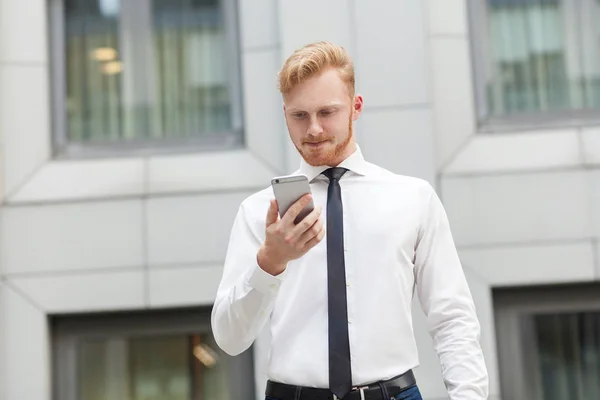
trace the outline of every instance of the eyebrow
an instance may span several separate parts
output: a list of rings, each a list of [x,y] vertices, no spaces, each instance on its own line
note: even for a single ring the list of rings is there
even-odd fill
[[[315,108],[317,109],[321,109],[333,107],[339,107],[343,105],[343,103],[339,102],[328,102],[330,103],[326,103]],[[306,110],[298,108],[292,107],[288,108],[287,108],[289,112],[297,112],[302,111],[302,112],[306,111]]]

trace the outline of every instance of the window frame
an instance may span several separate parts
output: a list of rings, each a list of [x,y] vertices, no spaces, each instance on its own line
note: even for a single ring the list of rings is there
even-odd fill
[[[486,44],[483,39],[486,26],[484,17],[488,7],[488,0],[467,1],[468,39],[470,43],[470,65],[472,70],[474,107],[476,133],[502,133],[529,130],[539,130],[561,128],[579,128],[600,125],[600,109],[589,109],[557,111],[541,111],[502,116],[490,116],[485,84],[486,72],[485,65],[487,61],[486,56]],[[583,7],[578,7],[578,18],[581,18],[584,11]]]
[[[103,313],[54,315],[49,317],[51,337],[52,399],[78,400],[77,347],[79,340],[90,338],[103,338],[119,336],[150,336],[170,334],[212,334],[210,324],[210,307],[169,309],[138,311],[120,311]],[[230,389],[232,399],[255,399],[254,352],[252,345],[248,350],[234,357],[226,355],[223,359],[232,375]]]
[[[534,390],[537,384],[531,385],[526,384],[532,379],[538,384],[539,375],[529,376],[526,371],[537,371],[537,358],[531,356],[527,357],[525,349],[535,345],[535,340],[528,334],[533,331],[521,323],[527,324],[532,323],[531,314],[538,313],[558,313],[600,312],[600,284],[596,282],[578,284],[552,285],[533,287],[521,287],[499,288],[493,289],[493,301],[495,313],[496,339],[501,393],[504,398],[514,399],[519,398],[537,399]]]
[[[64,0],[48,0],[48,8],[47,15],[49,35],[48,57],[50,74],[51,124],[51,147],[53,159],[77,159],[100,158],[125,156],[129,157],[211,151],[234,150],[246,147],[243,102],[241,49],[241,28],[237,0],[218,0],[223,13],[226,42],[226,64],[230,66],[228,75],[231,104],[231,130],[220,132],[209,133],[208,137],[145,139],[137,139],[130,141],[118,141],[107,143],[69,142],[67,132],[66,95],[66,82]],[[145,7],[151,7],[151,0],[136,0]]]

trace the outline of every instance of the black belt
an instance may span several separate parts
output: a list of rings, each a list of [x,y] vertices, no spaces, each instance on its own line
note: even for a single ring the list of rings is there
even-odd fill
[[[329,389],[325,389],[308,387],[285,384],[268,380],[266,388],[266,396],[281,400],[334,400],[334,396]],[[380,383],[370,383],[372,384],[356,387],[340,400],[391,400],[388,398],[384,398]],[[384,386],[387,391],[388,396],[392,397],[409,388],[417,384],[412,369],[403,374],[388,380],[379,382]]]

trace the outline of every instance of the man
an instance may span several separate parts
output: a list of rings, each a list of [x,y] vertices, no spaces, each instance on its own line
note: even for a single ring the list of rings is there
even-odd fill
[[[433,188],[423,180],[394,174],[364,160],[353,136],[353,124],[363,111],[363,98],[355,93],[353,63],[343,48],[327,42],[318,42],[299,49],[285,62],[279,76],[279,87],[283,97],[285,118],[291,139],[302,158],[299,172],[309,177],[315,210],[296,225],[293,220],[310,200],[310,195],[304,196],[281,218],[270,187],[243,200],[233,226],[222,278],[212,313],[212,327],[217,344],[228,354],[236,355],[249,348],[265,324],[269,324],[272,336],[266,393],[267,399],[287,400],[342,399],[422,399],[411,370],[419,365],[411,320],[411,301],[415,290],[428,320],[435,347],[441,361],[443,377],[451,400],[480,400],[488,397],[488,377],[479,341],[480,329],[474,306],[453,241],[444,209]]]

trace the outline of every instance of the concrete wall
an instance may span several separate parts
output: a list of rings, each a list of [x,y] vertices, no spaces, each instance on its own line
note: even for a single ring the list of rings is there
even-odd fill
[[[355,128],[366,158],[395,172],[421,177],[436,184],[447,208],[483,327],[482,341],[491,377],[491,399],[499,398],[491,287],[505,285],[598,280],[600,276],[600,172],[600,126],[488,135],[478,134],[465,0],[307,0],[300,2],[277,0],[240,0],[244,109],[247,149],[228,152],[89,160],[55,160],[51,158],[48,42],[45,0],[0,0],[0,163],[3,205],[0,220],[0,398],[4,400],[50,399],[49,335],[46,316],[53,313],[157,308],[188,305],[210,305],[218,283],[229,231],[237,206],[245,196],[266,186],[272,176],[297,169],[299,158],[289,142],[276,89],[276,72],[287,55],[295,48],[314,40],[332,40],[345,46],[356,59],[358,90],[365,96],[366,110]],[[416,374],[426,400],[446,399],[437,360],[419,308],[415,305],[415,327],[422,360]],[[257,342],[257,399],[264,388],[264,360],[269,337],[262,335]]]

